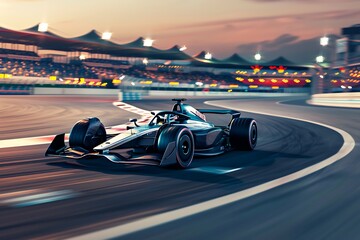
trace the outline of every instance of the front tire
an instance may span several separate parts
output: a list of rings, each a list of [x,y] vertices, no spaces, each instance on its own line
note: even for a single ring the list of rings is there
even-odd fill
[[[193,159],[195,147],[194,143],[194,139],[192,133],[188,128],[181,126],[175,126],[171,125],[161,130],[157,143],[157,148],[159,152],[164,153],[167,147],[170,142],[175,142],[176,159],[176,163],[174,166],[178,168],[185,168],[189,167]]]
[[[71,130],[69,138],[69,144],[71,148],[80,147],[89,151],[93,151],[93,148],[107,140],[106,139],[106,131],[104,126],[98,118],[94,117],[94,118],[83,119],[79,121],[75,124]]]
[[[254,149],[256,147],[257,141],[257,136],[258,132],[257,128],[257,124],[255,120],[251,118],[236,118],[231,122],[230,131],[230,143],[233,148],[239,150],[246,150],[250,151]]]

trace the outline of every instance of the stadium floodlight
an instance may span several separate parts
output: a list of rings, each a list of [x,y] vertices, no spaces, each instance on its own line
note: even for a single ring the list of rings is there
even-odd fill
[[[110,40],[112,36],[112,33],[110,32],[106,32],[108,31],[102,33],[102,37],[100,37],[104,40]]]
[[[212,59],[212,54],[208,52],[207,52],[204,57],[205,59],[210,60]]]
[[[327,46],[329,43],[329,38],[325,36],[321,38],[320,39],[320,45],[323,46]]]
[[[47,32],[48,28],[48,23],[43,22],[39,24],[38,27],[38,31],[41,32]]]
[[[185,45],[183,46],[178,50],[183,51],[187,49],[187,47]]]
[[[260,61],[262,57],[260,53],[256,53],[254,56],[254,58],[256,61]]]
[[[149,62],[147,58],[144,58],[142,62],[143,62],[143,64],[147,65]]]
[[[319,63],[323,63],[325,59],[324,56],[320,56],[322,55],[316,57],[316,62]]]
[[[152,47],[154,40],[150,39],[151,38],[147,38],[143,40],[143,46],[146,47]]]

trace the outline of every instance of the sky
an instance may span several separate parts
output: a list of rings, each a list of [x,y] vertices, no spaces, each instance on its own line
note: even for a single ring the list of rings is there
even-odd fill
[[[340,35],[341,28],[360,23],[360,0],[16,0],[0,0],[0,27],[18,30],[29,28],[40,22],[48,22],[50,31],[65,37],[75,37],[86,33],[93,29],[100,32],[109,31],[113,33],[112,41],[120,43],[129,42],[139,37],[149,37],[155,40],[154,46],[161,49],[167,49],[176,44],[187,46],[187,53],[193,55],[203,50],[211,52],[215,58],[225,58],[234,53],[250,58],[259,50],[264,58],[270,60],[280,55],[284,55],[294,61],[303,61],[317,55],[317,43],[320,36],[333,34]]]

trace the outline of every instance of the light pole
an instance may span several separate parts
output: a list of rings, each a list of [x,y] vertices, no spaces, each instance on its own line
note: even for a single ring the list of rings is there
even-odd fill
[[[212,58],[212,54],[209,52],[207,52],[204,57],[206,60],[211,60]]]
[[[43,22],[39,24],[38,27],[38,31],[41,32],[47,32],[48,30],[48,23],[44,22]]]
[[[324,73],[324,66],[320,64],[322,64],[325,62],[326,58],[326,47],[329,46],[330,37],[324,36],[320,38],[320,42],[319,42],[321,47],[320,50],[320,55],[316,57],[316,63],[319,67],[320,72],[319,73],[318,83],[316,87],[317,87],[319,93],[322,93],[330,91],[329,90],[329,84],[327,81],[328,77],[328,73]],[[325,71],[330,73],[331,69],[331,67],[330,67],[329,71]],[[330,59],[330,63],[331,65],[331,61]]]
[[[257,64],[256,64],[259,69],[258,72],[255,72],[257,79],[258,81],[260,77],[261,76],[259,76],[261,68],[262,67],[258,67],[259,61],[260,61],[262,57],[260,53],[258,52],[254,55],[254,59],[255,59]]]
[[[147,38],[143,40],[143,46],[146,47],[152,47],[153,45],[154,40],[150,38]]]
[[[107,31],[105,32],[103,32],[102,35],[101,39],[106,40],[110,40],[112,36],[112,33]]]
[[[320,38],[320,45],[324,47],[328,45],[329,43],[329,38],[327,36],[323,36],[325,37]]]
[[[179,49],[180,51],[184,51],[188,48],[184,45],[180,48]]]
[[[319,63],[323,63],[325,59],[325,57],[321,55],[320,55],[316,57],[316,62]]]
[[[254,58],[256,61],[260,61],[262,57],[260,53],[256,53],[254,56]]]

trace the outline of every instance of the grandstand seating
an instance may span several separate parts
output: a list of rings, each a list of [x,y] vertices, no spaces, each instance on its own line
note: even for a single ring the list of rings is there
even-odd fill
[[[210,84],[214,83],[221,84],[238,83],[233,76],[229,75],[221,74],[217,75],[209,72],[192,72],[188,73],[178,72],[168,72],[150,71],[146,71],[138,69],[132,69],[131,75],[140,78],[155,80],[159,82],[163,82],[176,81],[183,83],[192,83],[201,82],[205,84]]]
[[[48,61],[38,61],[18,59],[0,58],[0,73],[10,74],[14,76],[39,77],[48,77],[52,76],[67,77],[90,78],[98,79],[98,76],[90,71],[89,71],[82,65],[56,63]]]
[[[32,51],[28,51],[18,50],[8,49],[0,48],[0,55],[14,55],[25,56],[40,57],[36,53]]]
[[[90,66],[86,64],[90,62],[73,61],[68,64],[64,63],[56,63],[51,60],[53,59],[29,60],[5,58],[0,58],[0,74],[10,74],[13,76],[18,76],[48,78],[51,76],[55,76],[58,78],[78,78],[93,79],[110,80],[119,78],[122,75],[127,75],[129,76],[161,83],[167,83],[173,81],[181,83],[186,83],[193,84],[197,82],[201,82],[204,84],[216,84],[220,85],[235,84],[242,86],[246,86],[244,82],[237,81],[235,76],[229,73],[215,74],[211,72],[200,71],[186,72],[180,72],[163,70],[155,68],[150,70],[142,66],[130,66],[126,68],[107,67],[109,63],[113,64],[119,61],[109,60],[103,60],[105,61],[95,60],[101,65],[97,66]],[[125,64],[127,62],[120,62]]]
[[[111,64],[115,66],[118,65],[129,65],[129,61],[123,60],[104,59],[94,58],[86,58],[88,59],[84,60],[84,63],[90,63],[88,62],[94,63],[107,64]]]
[[[128,60],[99,59],[97,58],[88,58],[83,61],[72,61],[68,64],[64,63],[56,63],[50,58],[45,58],[41,59],[35,52],[0,48],[0,74],[9,74],[13,76],[48,78],[55,75],[58,78],[74,78],[97,79],[115,79],[122,75],[127,75],[159,82],[164,83],[172,81],[176,81],[182,83],[189,83],[202,82],[206,84],[216,83],[220,84],[235,83],[239,83],[230,75],[221,74],[219,75],[208,72],[193,72],[189,73],[181,72],[158,70],[147,70],[146,68],[137,66],[131,66]]]
[[[13,53],[20,54],[26,54],[30,57],[37,57],[36,53],[25,51],[12,50],[4,49],[0,49],[6,55],[0,55],[0,76],[6,74],[13,76],[43,78],[48,79],[53,76],[57,76],[55,79],[77,78],[92,79],[99,79],[108,82],[113,79],[117,79],[122,75],[126,75],[137,78],[162,83],[176,82],[194,84],[198,82],[205,84],[215,84],[220,85],[235,84],[239,86],[247,86],[250,84],[236,80],[236,75],[228,73],[215,74],[211,72],[201,71],[183,72],[168,68],[147,67],[143,65],[132,65],[127,61],[123,60],[101,59],[91,58],[81,61],[77,59],[73,60],[69,63],[60,63],[54,62],[52,58],[46,58],[40,59],[39,57],[34,59],[14,58],[8,57]],[[257,83],[261,85],[273,86],[266,84]],[[25,79],[21,84],[27,84]],[[34,81],[29,82],[28,84],[34,84]],[[288,84],[282,84],[283,87]]]

